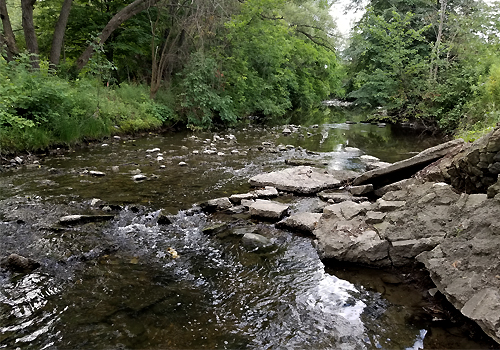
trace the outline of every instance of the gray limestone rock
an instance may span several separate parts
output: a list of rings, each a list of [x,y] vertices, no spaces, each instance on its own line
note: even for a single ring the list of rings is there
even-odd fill
[[[368,171],[356,178],[353,183],[355,186],[369,183],[373,184],[376,188],[407,178],[431,163],[444,156],[453,149],[460,147],[465,142],[461,139],[456,139],[428,149],[411,158],[394,163],[387,167]]]
[[[277,227],[306,232],[312,233],[316,226],[322,215],[321,213],[301,212],[303,213],[298,213],[284,219],[276,224]]]
[[[279,171],[257,175],[251,178],[248,182],[253,186],[273,186],[279,190],[292,192],[302,194],[313,194],[325,189],[338,187],[341,182],[331,175],[325,174],[322,170],[307,166],[300,166],[298,167],[290,168]]]
[[[288,212],[289,206],[284,204],[268,200],[257,199],[255,202],[249,205],[249,209],[251,216],[259,217],[268,219],[277,220],[281,219],[284,215]]]
[[[373,185],[369,184],[366,185],[352,186],[349,188],[349,192],[354,196],[360,196],[373,192],[374,188]]]

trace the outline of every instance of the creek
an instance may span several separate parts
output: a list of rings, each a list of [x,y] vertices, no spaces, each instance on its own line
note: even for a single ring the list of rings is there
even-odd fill
[[[220,132],[183,132],[147,135],[139,138],[114,139],[78,150],[57,150],[44,156],[40,163],[0,173],[0,249],[2,257],[15,252],[36,259],[42,266],[31,273],[12,273],[0,270],[0,349],[84,349],[239,349],[244,348],[267,349],[352,349],[487,348],[485,344],[467,337],[459,324],[429,316],[424,310],[430,306],[418,289],[369,270],[326,266],[318,257],[311,237],[280,230],[270,223],[255,221],[244,214],[210,215],[197,210],[196,204],[210,199],[249,191],[247,181],[252,175],[287,167],[287,159],[305,159],[327,169],[363,171],[366,167],[359,157],[366,153],[388,162],[404,159],[441,141],[403,128],[399,130],[367,124],[332,123],[298,129],[289,136],[282,135],[283,127],[269,128],[254,126]],[[237,237],[230,235],[209,236],[202,228],[225,221],[232,230],[251,226],[274,241],[278,249],[265,254],[245,250]],[[61,216],[72,214],[93,214],[105,212],[115,215],[112,221],[64,226],[56,223]],[[280,199],[292,203],[292,208],[314,207],[320,199],[286,196]],[[157,224],[160,213],[170,213],[170,224]],[[145,175],[144,181],[133,180],[135,175]],[[179,256],[174,259],[168,248],[173,248]]]

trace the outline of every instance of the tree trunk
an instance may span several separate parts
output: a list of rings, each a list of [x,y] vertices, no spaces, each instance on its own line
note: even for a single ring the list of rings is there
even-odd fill
[[[37,39],[34,26],[33,15],[33,8],[36,0],[21,0],[22,14],[22,24],[25,36],[26,46],[28,50],[31,55],[31,64],[34,69],[39,69],[39,61],[38,54],[39,52]]]
[[[76,64],[78,69],[82,69],[86,65],[93,54],[95,49],[95,45],[102,45],[117,28],[123,23],[130,18],[150,7],[155,5],[159,0],[136,0],[121,10],[114,16],[112,18],[104,28],[102,32],[87,48],[78,59]]]
[[[58,65],[60,61],[61,51],[63,44],[66,26],[67,24],[73,0],[64,0],[60,13],[58,20],[55,26],[51,49],[49,61],[52,68]]]
[[[19,53],[15,40],[15,38],[10,21],[6,4],[6,0],[0,0],[0,17],[2,22],[3,28],[3,38],[7,48],[7,57],[11,57]]]
[[[442,37],[444,25],[445,15],[447,4],[447,0],[441,0],[440,18],[437,35],[435,44],[432,55],[429,75],[430,79],[435,80],[437,79],[438,64],[436,63],[434,66],[434,61],[439,59],[441,40],[442,42]]]

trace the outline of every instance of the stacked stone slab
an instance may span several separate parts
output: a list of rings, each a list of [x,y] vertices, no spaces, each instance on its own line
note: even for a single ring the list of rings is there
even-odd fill
[[[451,183],[454,188],[469,193],[486,193],[489,187],[495,184],[498,180],[498,176],[500,173],[500,128],[496,127],[493,131],[483,137],[455,156],[447,169],[443,169],[443,174],[447,180]],[[492,196],[499,192],[497,191]]]

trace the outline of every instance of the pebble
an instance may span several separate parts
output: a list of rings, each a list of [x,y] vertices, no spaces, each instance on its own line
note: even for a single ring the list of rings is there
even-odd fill
[[[131,178],[135,181],[139,181],[144,180],[147,178],[146,176],[142,174],[137,174],[139,175],[135,175]]]
[[[182,161],[177,164],[180,166],[187,166],[187,163]]]
[[[146,150],[146,152],[151,153],[155,152],[159,152],[160,150],[160,148],[152,148],[154,149],[150,149]]]

